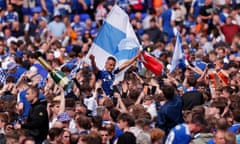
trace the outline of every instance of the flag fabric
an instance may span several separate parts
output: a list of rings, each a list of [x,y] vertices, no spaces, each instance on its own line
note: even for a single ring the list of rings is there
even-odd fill
[[[142,63],[143,63],[145,68],[146,68],[156,75],[161,75],[162,73],[163,66],[162,65],[158,60],[146,52],[144,51],[142,51],[140,56],[139,58]]]
[[[181,39],[180,34],[181,33],[177,32],[177,36],[175,45],[173,54],[171,62],[170,73],[171,74],[173,73],[176,68],[184,69],[185,67],[185,57],[184,52],[182,47],[182,43]]]
[[[136,56],[138,49],[140,46],[136,35],[129,20],[129,17],[119,6],[115,5],[109,13],[106,18],[98,34],[94,40],[94,41],[87,55],[87,59],[91,53],[95,56],[96,66],[97,64],[98,68],[103,69],[106,61],[109,56],[114,56],[117,60],[117,66],[121,65],[123,62],[135,56]]]
[[[77,74],[78,71],[82,68],[83,62],[82,60],[79,60],[78,64],[73,68],[68,76],[72,81],[74,75]]]
[[[5,84],[6,80],[6,73],[3,68],[0,68],[0,82],[1,84]]]

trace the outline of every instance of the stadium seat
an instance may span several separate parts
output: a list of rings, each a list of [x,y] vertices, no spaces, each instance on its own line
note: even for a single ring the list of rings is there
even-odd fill
[[[142,13],[142,20],[149,14],[146,13]]]
[[[130,20],[134,19],[135,17],[135,13],[131,13],[129,16]],[[149,14],[146,13],[142,13],[142,20]]]
[[[35,7],[33,8],[22,8],[22,13],[25,15],[33,15],[31,14],[35,12],[39,13],[43,10],[42,9],[41,7]]]
[[[135,13],[131,13],[129,16],[130,20],[134,19],[135,15]]]
[[[91,17],[90,16],[90,15],[86,13],[82,13],[84,14],[80,14],[80,21],[84,22]]]
[[[31,15],[31,9],[27,8],[22,8],[22,11],[23,15]]]

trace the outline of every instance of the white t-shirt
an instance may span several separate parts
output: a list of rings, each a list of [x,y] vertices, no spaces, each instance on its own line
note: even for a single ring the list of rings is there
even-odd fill
[[[84,105],[86,105],[88,110],[89,110],[93,113],[91,113],[92,116],[96,116],[97,115],[96,106],[97,108],[97,103],[94,97],[93,96],[89,98],[84,98]]]

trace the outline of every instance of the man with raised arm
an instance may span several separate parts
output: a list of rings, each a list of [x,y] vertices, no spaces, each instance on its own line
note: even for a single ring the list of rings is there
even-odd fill
[[[126,61],[121,65],[115,69],[116,63],[116,59],[113,57],[108,57],[106,62],[105,63],[105,68],[103,70],[99,70],[95,62],[95,57],[94,55],[90,55],[89,57],[91,61],[91,66],[92,64],[93,71],[96,75],[97,79],[101,79],[102,81],[102,87],[107,96],[112,96],[113,92],[112,86],[115,79],[115,74],[119,73],[120,72],[124,69],[130,65],[136,60],[137,60],[138,56],[138,55]]]

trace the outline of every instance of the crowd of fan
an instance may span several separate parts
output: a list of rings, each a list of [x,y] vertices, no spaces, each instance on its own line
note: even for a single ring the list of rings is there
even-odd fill
[[[87,0],[0,0],[0,59],[1,63],[0,74],[0,143],[15,144],[34,144],[47,143],[78,144],[165,144],[240,144],[240,68],[240,2],[236,0],[183,0],[179,1],[171,0],[97,0],[93,1]],[[112,56],[105,62],[105,70],[101,70],[96,67],[94,54],[90,56],[90,62],[85,62],[86,56],[107,14],[116,3],[129,14],[130,21],[145,51],[155,57],[163,66],[162,75],[158,76],[142,66],[137,56],[129,60],[115,70],[116,61]],[[47,71],[37,60],[40,55],[55,69],[61,70],[72,82],[72,88],[65,90],[54,81]],[[184,68],[179,68],[170,74],[172,56],[178,31],[180,32],[182,46],[186,60]],[[124,81],[115,81],[114,74],[131,65],[125,73]],[[81,64],[80,69],[75,68]]]

